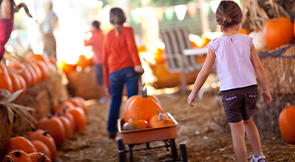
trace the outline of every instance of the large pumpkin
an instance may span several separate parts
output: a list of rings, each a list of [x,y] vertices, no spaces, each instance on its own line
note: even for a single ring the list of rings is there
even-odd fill
[[[51,135],[54,140],[56,145],[59,145],[63,143],[66,138],[66,134],[62,121],[56,116],[49,115],[46,117],[44,117],[39,120],[37,124],[37,127],[44,130],[49,130],[49,134]]]
[[[295,144],[295,120],[294,116],[295,112],[295,105],[293,106],[288,107],[281,111],[280,115],[279,116],[279,123],[280,131],[285,141],[290,144]]]
[[[283,45],[293,43],[294,36],[293,33],[293,25],[291,21],[287,18],[285,17],[278,17],[280,18],[276,18],[268,20],[265,25],[263,29],[263,33],[265,42],[267,47],[271,49],[275,49]]]
[[[37,151],[31,142],[25,138],[21,136],[17,136],[17,137],[10,138],[7,142],[5,146],[5,152],[7,153],[13,150],[22,150],[27,153],[29,154],[30,153],[35,152]]]
[[[0,63],[0,89],[4,89],[10,92],[11,93],[13,92],[13,88],[12,84],[11,79],[9,76],[9,74],[4,64],[2,63]]]
[[[51,136],[52,135],[48,134],[48,130],[44,131],[44,130],[39,129],[33,132],[28,132],[26,135],[26,137],[30,140],[37,140],[42,142],[47,146],[50,151],[51,155],[51,160],[54,161],[56,157],[57,151],[57,150],[54,140]]]
[[[157,114],[157,110],[163,113],[162,107],[161,106],[158,100],[155,99],[155,97],[148,95],[146,89],[143,92],[142,90],[142,95],[136,95],[128,99],[126,102],[127,103],[124,108],[124,120],[128,122],[131,117],[133,121],[137,120],[144,120],[149,121],[152,116]]]

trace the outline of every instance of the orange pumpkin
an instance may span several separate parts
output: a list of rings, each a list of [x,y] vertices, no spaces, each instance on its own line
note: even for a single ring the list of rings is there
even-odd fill
[[[77,96],[73,98],[75,98],[75,99],[79,100],[82,105],[81,105],[83,110],[84,110],[87,115],[88,111],[88,107],[85,99],[81,97]]]
[[[33,152],[35,153],[31,153],[27,156],[29,156],[32,162],[51,162],[51,161],[47,155],[43,153],[37,152]]]
[[[30,140],[37,140],[42,142],[47,146],[50,151],[51,156],[51,160],[54,161],[56,157],[57,151],[54,139],[52,137],[50,134],[48,134],[49,131],[47,130],[45,131],[41,129],[38,129],[38,130],[31,132],[26,133],[26,137]]]
[[[239,30],[238,29],[237,33],[242,34],[248,35],[252,32],[247,28],[243,28]]]
[[[32,162],[30,157],[29,157],[27,153],[21,150],[13,150],[11,151],[7,154],[3,160],[3,162],[15,162],[13,161],[18,162]]]
[[[87,120],[86,115],[82,108],[76,107],[71,107],[66,110],[66,111],[70,113],[73,117],[75,121],[75,131],[80,132],[81,132],[85,129]]]
[[[21,89],[21,85],[22,86],[18,76],[17,77],[18,74],[13,73],[9,72],[9,76],[11,80],[12,86],[13,91],[12,89],[13,93],[14,92]]]
[[[163,113],[160,113],[157,115],[158,119],[159,120],[155,120],[151,123],[149,123],[150,127],[152,128],[165,127],[170,126],[175,124],[170,118],[166,118],[161,114]]]
[[[9,65],[10,70],[11,69],[19,71],[19,75],[21,75],[25,81],[27,86],[28,87],[32,85],[33,85],[33,79],[31,73],[27,67],[26,69],[26,67],[23,63],[19,62],[16,62]]]
[[[36,60],[35,62],[39,68],[41,72],[42,78],[42,80],[47,80],[49,76],[49,68],[48,67],[44,62]]]
[[[64,73],[67,74],[68,74],[76,70],[76,66],[78,65],[74,65],[64,62],[66,61],[62,61],[61,63],[61,67]]]
[[[203,44],[202,42],[202,46],[207,46],[207,45],[211,40],[211,39],[207,37],[202,35],[202,37],[201,37]]]
[[[44,153],[48,158],[52,159],[50,150],[49,149],[46,144],[45,144],[42,142],[38,140],[31,140],[30,142],[33,144],[37,151],[37,152]]]
[[[59,112],[61,115],[62,116],[63,116],[69,119],[69,121],[70,121],[73,132],[75,131],[75,122],[74,118],[72,114],[66,111],[67,109],[68,108],[64,108],[63,111],[59,111]]]
[[[148,122],[144,120],[139,120],[133,121],[130,117],[129,121],[123,124],[123,131],[127,131],[136,130],[144,129],[148,128]]]
[[[21,136],[17,136],[17,137],[10,138],[7,142],[5,146],[5,149],[4,149],[6,153],[7,153],[13,150],[22,150],[27,153],[37,152],[35,151],[37,151],[31,142],[25,138]]]
[[[156,56],[154,57],[156,58],[154,58],[157,63],[162,63],[166,60],[165,59],[163,56],[164,52],[165,51],[159,48],[157,48],[157,52],[153,54]]]
[[[24,81],[23,77],[18,74],[16,74],[19,80],[21,85],[21,89],[23,89],[22,95],[23,94],[27,93],[26,92],[27,86],[25,80]]]
[[[1,61],[0,66],[0,89],[4,89],[10,92],[11,94],[13,91],[13,87],[11,79],[9,76],[9,74],[4,64]]]
[[[65,130],[66,136],[66,138],[72,137],[71,136],[73,133],[74,132],[71,121],[66,117],[61,115],[61,112],[60,112],[56,115],[62,122]]]
[[[49,114],[47,117],[44,117],[39,120],[37,124],[37,127],[44,130],[49,130],[49,134],[51,135],[54,140],[56,145],[60,145],[61,144],[65,141],[66,137],[66,135],[64,127],[62,122],[57,116],[53,116]]]
[[[288,18],[284,17],[278,17],[280,18],[275,18],[268,20],[264,26],[263,30],[263,34],[266,45],[269,49],[275,49],[283,45],[289,44],[293,43],[294,38],[293,31],[293,25],[291,21]]]
[[[168,117],[169,116],[158,111],[157,115],[152,116],[149,122],[149,127],[152,127],[152,124],[158,121],[159,119],[159,115],[161,114],[163,119],[171,119]]]
[[[44,62],[47,66],[48,67],[50,61],[49,60],[48,56],[45,54],[40,55],[38,54],[31,53],[27,55],[26,58],[28,60],[34,60],[34,61],[38,60]]]
[[[35,72],[37,76],[38,80],[37,78],[38,82],[42,80],[42,73],[38,65],[34,62],[29,62],[29,63]]]
[[[92,59],[93,58],[88,58],[84,55],[82,54],[78,56],[80,57],[79,58],[76,64],[76,65],[81,67],[82,68],[86,68],[84,67],[91,66],[93,64]]]
[[[279,123],[280,131],[285,141],[290,144],[295,144],[295,120],[294,116],[295,112],[295,106],[290,106],[281,111],[280,115],[279,116]]]
[[[55,114],[59,112],[59,111],[63,111],[64,108],[74,107],[74,106],[71,102],[66,100],[66,101],[61,102],[63,101],[59,101],[59,104],[54,106],[54,112]]]
[[[26,67],[31,75],[32,77],[32,85],[36,84],[38,81],[38,77],[36,73],[31,65],[32,64],[26,63],[26,65],[25,63]]]
[[[67,101],[71,102],[74,106],[82,108],[86,115],[88,112],[88,106],[87,108],[86,103],[84,99],[84,103],[82,99],[81,101],[81,97],[79,98],[75,97],[73,98],[69,98]]]
[[[135,95],[135,96],[130,98],[127,100],[128,105],[125,105],[124,110],[124,119],[125,121],[129,121],[130,118],[132,118],[132,120],[144,120],[149,121],[152,116],[157,114],[157,109],[159,112],[163,112],[162,108],[158,100],[155,99],[155,97],[148,95],[146,90],[144,90],[143,92],[142,90],[142,95]],[[129,100],[131,100],[132,101],[128,101]]]

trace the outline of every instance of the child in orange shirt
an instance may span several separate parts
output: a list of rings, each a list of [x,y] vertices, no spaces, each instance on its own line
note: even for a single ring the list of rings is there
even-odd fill
[[[143,71],[138,53],[137,47],[135,41],[133,28],[123,26],[126,20],[125,14],[122,9],[118,8],[112,8],[110,11],[110,23],[115,27],[107,34],[104,46],[103,59],[104,74],[106,89],[107,92],[110,92],[111,98],[110,110],[109,113],[107,129],[109,133],[109,138],[113,139],[116,137],[117,127],[117,121],[119,117],[119,114],[122,98],[124,84],[126,84],[128,98],[134,95],[138,95],[138,79]]]

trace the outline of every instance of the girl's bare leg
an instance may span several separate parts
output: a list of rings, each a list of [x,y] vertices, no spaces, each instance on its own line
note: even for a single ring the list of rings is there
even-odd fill
[[[245,131],[244,122],[242,119],[242,121],[235,123],[229,123],[230,125],[232,135],[234,151],[238,162],[247,162],[247,149],[245,143]]]
[[[251,117],[250,118],[250,119],[246,121],[244,121],[245,128],[247,137],[251,145],[255,156],[259,156],[262,151],[261,146],[260,136],[257,128]]]

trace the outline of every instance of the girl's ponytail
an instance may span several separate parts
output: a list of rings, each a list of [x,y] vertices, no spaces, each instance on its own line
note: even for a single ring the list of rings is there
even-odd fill
[[[119,28],[118,17],[115,17],[114,20],[115,29],[116,33],[116,37],[117,35],[118,37],[121,32],[121,29]]]
[[[119,28],[119,26],[124,24],[126,22],[126,18],[124,13],[122,9],[120,8],[112,8],[110,11],[110,23],[114,25],[115,26],[116,36],[118,36],[121,32],[122,29]]]

